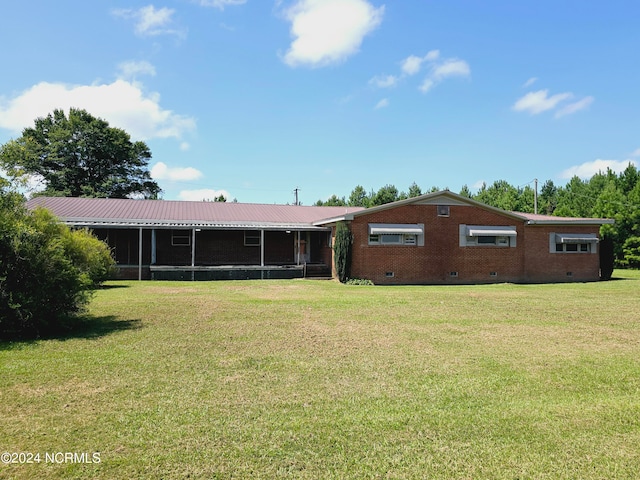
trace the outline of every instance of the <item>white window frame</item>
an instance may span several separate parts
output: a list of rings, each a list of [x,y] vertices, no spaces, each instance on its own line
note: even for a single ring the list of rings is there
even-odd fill
[[[459,229],[459,247],[496,247],[503,248],[508,247],[515,248],[517,244],[516,239],[517,235],[515,226],[500,226],[478,225],[472,225],[460,224]],[[491,238],[493,241],[486,241]]]
[[[424,224],[369,224],[369,228],[368,245],[401,246],[401,245],[412,246],[424,246]]]
[[[596,234],[587,234],[561,233],[553,232],[549,234],[549,249],[550,253],[559,254],[593,254],[597,253],[597,247],[598,239]],[[575,251],[573,248],[575,245]]]

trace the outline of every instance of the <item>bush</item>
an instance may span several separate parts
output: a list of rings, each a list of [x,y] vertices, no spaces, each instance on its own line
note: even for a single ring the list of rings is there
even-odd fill
[[[600,266],[600,276],[601,280],[610,280],[614,269],[615,262],[614,247],[614,243],[612,237],[602,237],[599,244]]]
[[[351,253],[353,238],[348,226],[343,222],[338,222],[336,228],[336,233],[334,245],[334,262],[339,281],[343,283],[349,278],[351,263]]]
[[[88,301],[93,290],[103,281],[114,266],[114,262],[106,245],[86,231],[72,231],[43,208],[29,213],[24,207],[20,195],[1,193],[0,198],[0,337],[36,337],[59,333],[64,329],[65,321],[81,311]]]
[[[346,281],[345,284],[350,285],[362,285],[371,286],[375,284],[370,280],[368,279],[351,278]]]
[[[623,245],[622,249],[624,255],[623,266],[633,268],[640,268],[640,237],[636,236],[632,236],[627,238]]]

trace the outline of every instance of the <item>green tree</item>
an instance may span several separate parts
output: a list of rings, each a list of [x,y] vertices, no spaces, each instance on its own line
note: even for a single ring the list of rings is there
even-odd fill
[[[44,195],[121,198],[134,197],[156,198],[161,190],[156,182],[152,180],[147,166],[152,153],[143,141],[132,142],[126,131],[112,127],[104,120],[94,117],[86,111],[71,108],[67,117],[63,110],[56,110],[46,117],[36,119],[34,127],[25,128],[20,137],[0,147],[0,165],[16,178],[32,175],[41,177],[46,184]]]
[[[90,298],[90,294],[97,285],[107,277],[115,266],[108,247],[85,230],[72,231],[54,218],[48,211],[41,209],[32,212],[26,211],[21,195],[2,191],[0,195],[0,337],[10,338],[21,337],[35,337],[60,332],[65,326],[66,321],[81,310]]]
[[[558,190],[553,181],[547,180],[543,185],[541,189],[540,194],[538,197],[538,213],[549,215],[553,214],[557,206],[558,200]]]
[[[462,196],[464,196],[471,199],[473,198],[473,195],[469,187],[465,183],[461,189],[459,193]]]
[[[399,199],[399,193],[397,189],[394,185],[388,184],[379,189],[372,198],[371,201],[372,206],[382,205],[396,201]]]
[[[414,182],[410,185],[408,192],[408,197],[411,198],[417,197],[421,195],[422,195],[422,191],[420,187]]]
[[[318,200],[315,205],[318,206],[345,206],[346,204],[344,197],[338,197],[334,194],[327,200],[326,201]]]
[[[509,211],[515,211],[518,207],[518,199],[519,195],[517,189],[504,180],[499,180],[494,182],[491,186],[487,187],[485,182],[474,197],[475,200],[494,207]]]
[[[557,194],[558,201],[553,215],[569,217],[590,217],[595,201],[588,183],[584,181],[577,176],[573,176],[564,188],[559,188]]]
[[[351,231],[345,222],[338,222],[336,226],[336,231],[334,245],[334,262],[339,281],[343,283],[349,279],[351,266],[352,245],[353,239]]]
[[[365,207],[369,207],[371,204],[371,200],[369,196],[365,190],[361,185],[357,185],[353,190],[350,195],[347,203],[350,206]]]

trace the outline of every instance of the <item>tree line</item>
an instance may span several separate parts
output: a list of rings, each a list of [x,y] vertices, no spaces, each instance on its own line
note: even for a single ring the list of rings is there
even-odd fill
[[[609,218],[615,220],[615,224],[601,226],[601,237],[613,242],[616,267],[640,268],[640,171],[630,162],[626,169],[618,175],[610,169],[596,174],[586,181],[574,175],[565,186],[555,184],[551,179],[542,184],[537,195],[531,185],[517,187],[504,180],[498,180],[489,185],[485,183],[474,194],[466,184],[460,190],[459,194],[479,202],[508,211],[527,213],[535,213],[536,205],[538,214],[567,217],[588,218]],[[422,194],[442,190],[436,186],[425,192],[414,182],[406,191],[399,191],[396,186],[388,184],[377,190],[368,191],[360,185],[356,186],[348,197],[333,195],[326,201],[318,200],[314,205],[321,206],[357,206],[366,208],[418,196]]]

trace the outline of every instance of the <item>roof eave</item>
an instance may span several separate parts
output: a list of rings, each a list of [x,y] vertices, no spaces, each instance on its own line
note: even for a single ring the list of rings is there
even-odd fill
[[[614,224],[616,220],[610,219],[582,219],[578,218],[574,219],[570,219],[559,217],[558,220],[549,219],[531,220],[527,220],[526,224],[529,225],[593,225]]]
[[[327,230],[327,228],[306,223],[250,222],[217,222],[195,221],[158,220],[104,219],[93,219],[89,220],[82,218],[61,218],[62,222],[68,225],[76,227],[99,228],[129,228],[188,229],[192,228],[218,230],[275,230],[284,231],[291,230],[295,231],[320,230]]]

